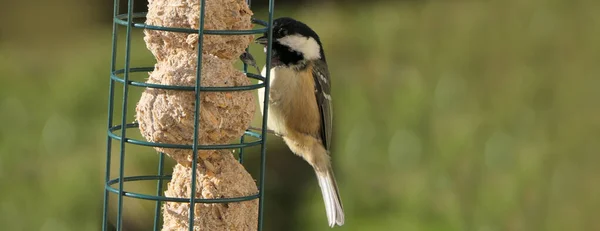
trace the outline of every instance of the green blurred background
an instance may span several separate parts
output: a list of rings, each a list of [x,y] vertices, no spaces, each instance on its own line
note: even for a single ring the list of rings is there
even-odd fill
[[[465,230],[470,231],[529,230],[600,230],[600,143],[600,65],[600,3],[596,0],[470,0],[454,1],[414,0],[410,1],[307,1],[276,4],[276,16],[292,16],[312,26],[322,38],[332,73],[335,123],[333,159],[346,211],[346,225],[335,230]],[[2,1],[0,11],[0,205],[1,230],[99,230],[101,225],[106,141],[106,120],[111,44],[112,2],[59,0],[55,1]],[[268,147],[265,230],[328,230],[320,191],[309,166],[288,151],[279,138],[270,137]],[[152,227],[154,202],[127,199],[125,203],[124,229],[129,231],[148,230]],[[151,149],[127,145],[126,175],[156,173],[157,154]],[[133,39],[133,66],[150,66],[155,62],[143,43],[141,31],[135,31]],[[255,148],[246,154],[247,168],[257,177],[258,156]],[[128,190],[152,193],[155,184],[125,184]],[[134,108],[142,89],[132,88],[130,109]],[[258,18],[267,19],[263,3],[253,8]],[[111,218],[115,215],[116,199],[111,196]],[[262,59],[260,47],[252,47],[256,57]],[[169,162],[164,170],[170,171],[173,163]],[[147,76],[135,75],[141,81]],[[118,167],[115,157],[113,171]]]

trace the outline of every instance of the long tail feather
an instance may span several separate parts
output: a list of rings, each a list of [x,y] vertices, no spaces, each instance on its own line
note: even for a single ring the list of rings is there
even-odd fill
[[[341,199],[339,193],[336,181],[332,171],[330,170],[326,172],[316,172],[317,178],[321,189],[324,202],[329,225],[330,227],[334,227],[336,225],[340,226],[344,224],[344,213]]]

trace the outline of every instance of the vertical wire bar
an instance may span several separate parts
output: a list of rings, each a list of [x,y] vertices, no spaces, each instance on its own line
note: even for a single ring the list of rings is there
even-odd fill
[[[158,174],[159,178],[157,184],[157,190],[156,194],[157,196],[161,196],[162,194],[163,180],[162,181],[164,162],[164,153],[160,152],[159,158],[158,169]],[[153,231],[158,231],[159,229],[159,225],[161,218],[160,214],[161,204],[162,201],[159,199],[157,199],[155,207],[154,227]]]
[[[131,41],[131,33],[133,22],[132,23],[133,17],[132,18],[133,10],[133,0],[128,0],[128,13],[127,19],[128,21],[126,33],[125,56],[124,77],[123,92],[122,110],[121,127],[120,152],[119,184],[118,206],[117,219],[117,226],[116,230],[118,231],[122,230],[122,224],[123,196],[124,172],[125,158],[126,124],[126,119],[128,102],[129,84],[130,59]]]
[[[109,208],[109,192],[106,188],[109,180],[110,180],[111,164],[112,140],[110,136],[107,135],[106,156],[105,179],[104,202],[102,224],[102,231],[106,231],[108,227],[107,226],[107,220]],[[111,67],[110,68],[111,74],[115,71],[116,67],[115,66],[116,62],[117,50],[118,26],[114,21],[114,19],[117,15],[119,10],[119,0],[114,0],[113,15],[112,47]],[[114,81],[111,77],[110,80],[109,86],[107,126],[107,132],[111,132],[109,130],[113,125],[114,98]]]
[[[261,157],[260,177],[259,196],[259,215],[258,226],[257,230],[261,231],[263,226],[264,200],[264,192],[266,165],[266,146],[267,128],[268,112],[268,108],[270,85],[271,56],[272,50],[272,40],[273,22],[274,0],[269,0],[268,33],[268,40],[266,56],[265,79],[265,86],[263,108],[262,132]]]
[[[243,67],[244,73],[247,73],[248,71],[248,66],[245,62],[241,62],[243,63]],[[248,6],[248,8],[251,8],[251,0],[246,0],[246,2]],[[244,50],[247,52],[248,52],[248,47]],[[242,137],[243,139],[243,136]]]
[[[240,164],[243,164],[243,156],[244,148],[246,147],[240,147],[239,150],[238,160]],[[244,140],[245,135],[242,135],[240,139],[240,143],[243,144],[244,144],[245,140],[245,138]]]
[[[200,110],[200,103],[201,105],[200,96],[201,75],[202,69],[202,56],[204,23],[205,5],[205,0],[201,0],[201,5],[200,9],[198,35],[199,35],[198,42],[197,63],[195,93],[195,101],[194,124],[193,147],[193,156],[191,174],[191,184],[189,216],[188,222],[189,226],[189,231],[194,231],[195,205],[196,178],[197,165],[198,147],[198,139],[199,135],[198,132],[199,128]]]
[[[238,160],[240,164],[243,164],[243,161],[244,147],[240,147],[239,151]],[[243,63],[243,69],[244,73],[248,73],[248,66],[245,62],[241,62]],[[244,141],[245,135],[242,135],[240,139],[240,143],[243,144],[244,144]],[[246,0],[246,2],[249,8],[251,8],[251,0]],[[245,50],[247,52],[249,52],[248,46]]]

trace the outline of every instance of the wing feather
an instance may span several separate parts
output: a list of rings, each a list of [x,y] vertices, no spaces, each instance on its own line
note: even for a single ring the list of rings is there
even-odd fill
[[[319,60],[312,65],[313,71],[313,76],[315,84],[315,94],[321,117],[321,126],[320,133],[323,144],[327,151],[329,151],[331,145],[332,125],[332,115],[331,90],[331,85],[329,76],[329,72],[325,61]]]

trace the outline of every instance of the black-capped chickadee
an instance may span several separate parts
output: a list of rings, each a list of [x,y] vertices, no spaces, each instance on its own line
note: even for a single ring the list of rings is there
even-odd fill
[[[332,111],[330,89],[330,77],[322,45],[318,35],[305,24],[291,18],[285,17],[274,20],[273,25],[268,120],[267,127],[282,137],[292,152],[306,160],[314,169],[322,192],[328,220],[330,227],[344,225],[344,213],[342,203],[332,168],[329,153],[331,143],[332,127]],[[269,36],[265,33],[262,37],[256,39],[257,43],[267,46]],[[259,89],[260,107],[264,108],[264,89]],[[262,75],[266,76],[266,70],[262,69]]]

